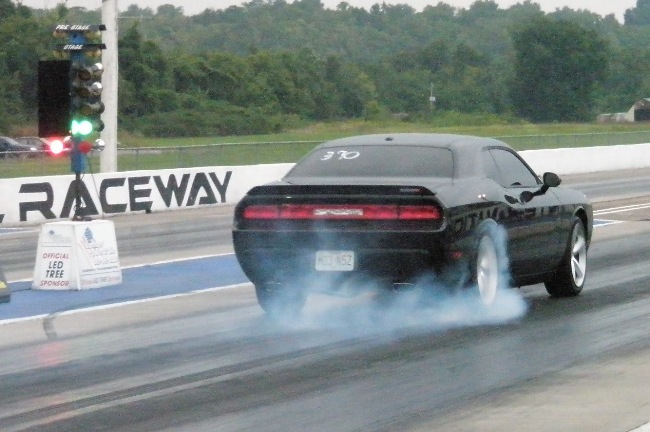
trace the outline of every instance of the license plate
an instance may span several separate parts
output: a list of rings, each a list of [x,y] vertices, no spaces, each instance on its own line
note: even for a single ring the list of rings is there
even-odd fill
[[[315,259],[315,269],[318,271],[353,271],[355,263],[355,255],[354,251],[326,251],[322,250],[316,252]]]

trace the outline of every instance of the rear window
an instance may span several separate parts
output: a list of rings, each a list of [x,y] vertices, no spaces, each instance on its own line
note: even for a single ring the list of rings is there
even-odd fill
[[[331,147],[315,150],[298,163],[289,173],[287,177],[434,177],[451,178],[453,174],[453,156],[451,150],[439,147],[408,145],[393,146],[381,145],[366,145],[362,146],[353,146]]]

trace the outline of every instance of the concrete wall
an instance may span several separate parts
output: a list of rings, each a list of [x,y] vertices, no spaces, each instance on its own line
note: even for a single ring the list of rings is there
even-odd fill
[[[539,175],[551,171],[561,175],[566,174],[580,174],[593,172],[643,168],[650,167],[650,144],[637,144],[635,145],[623,145],[553,149],[533,150],[523,151],[519,153]]]
[[[294,164],[269,164],[264,165],[217,167],[207,167],[161,170],[148,170],[84,175],[79,193],[85,206],[85,214],[94,218],[129,213],[167,211],[213,205],[236,203],[251,187],[280,179]],[[42,223],[52,221],[70,219],[74,214],[76,187],[73,174],[59,176],[0,179],[0,228]]]
[[[269,164],[250,166],[212,167],[126,172],[86,175],[83,180],[82,198],[88,210],[87,214],[95,218],[119,214],[184,209],[209,205],[232,204],[237,203],[251,187],[280,179],[294,164]],[[39,224],[48,221],[70,219],[74,213],[75,184],[73,175],[8,179],[0,179],[0,228]],[[521,155],[539,175],[549,171],[562,175],[650,167],[650,144],[627,145],[521,151]]]

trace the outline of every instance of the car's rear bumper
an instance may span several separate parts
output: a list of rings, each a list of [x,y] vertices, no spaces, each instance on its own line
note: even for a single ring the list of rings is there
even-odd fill
[[[440,272],[449,260],[450,252],[446,246],[441,232],[393,232],[389,233],[351,232],[342,233],[252,232],[234,230],[233,235],[233,243],[237,257],[242,268],[251,281],[256,284],[267,283],[284,283],[295,280],[307,280],[312,284],[326,287],[343,283],[347,280],[360,277],[385,280],[396,283],[405,283],[412,282],[424,273]],[[316,270],[316,252],[323,251],[350,251],[354,253],[354,266],[345,271]]]

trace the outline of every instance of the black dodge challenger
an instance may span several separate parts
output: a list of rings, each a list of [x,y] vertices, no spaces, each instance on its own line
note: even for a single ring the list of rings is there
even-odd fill
[[[549,171],[540,179],[520,156],[506,144],[495,139],[456,135],[407,133],[367,135],[334,140],[320,145],[301,160],[280,181],[252,188],[235,208],[233,235],[234,250],[242,268],[255,287],[259,303],[266,312],[295,313],[302,308],[309,290],[334,291],[344,286],[363,285],[370,281],[387,289],[417,283],[425,277],[453,290],[469,290],[487,305],[491,305],[503,287],[543,283],[551,297],[578,296],[585,283],[588,249],[593,229],[592,206],[582,192],[560,187],[560,178]]]

